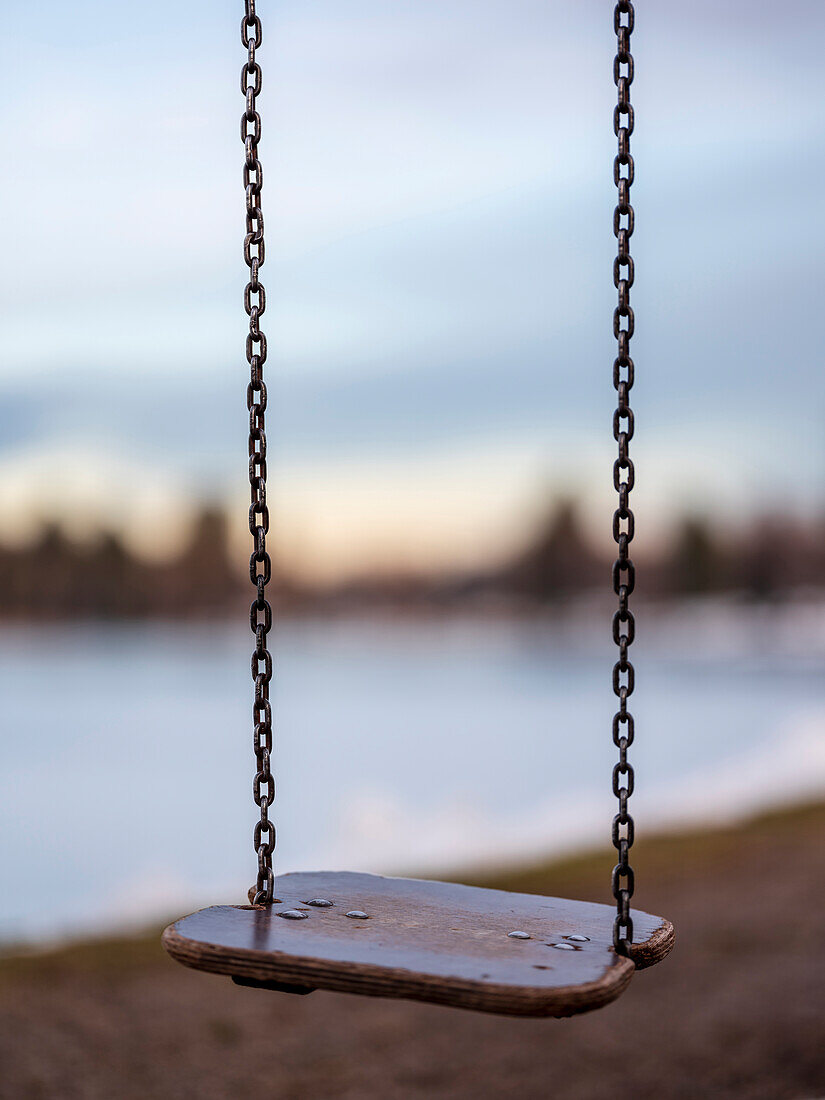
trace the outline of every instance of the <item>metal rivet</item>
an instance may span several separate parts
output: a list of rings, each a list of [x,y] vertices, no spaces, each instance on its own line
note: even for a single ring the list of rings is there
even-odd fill
[[[524,931],[516,930],[508,933],[508,938],[512,938],[520,940],[527,940],[532,939],[530,935]]]
[[[360,910],[352,910],[346,913],[347,918],[358,919],[369,919],[368,914]]]
[[[313,907],[324,908],[332,907],[334,903],[328,900],[321,898],[315,898],[307,901],[305,904]]]
[[[570,941],[581,942],[589,942],[589,937],[583,935],[577,934],[566,936],[566,939]]]
[[[574,951],[578,949],[572,944],[563,942],[559,942],[548,945],[560,950]]]
[[[292,909],[290,910],[283,911],[277,914],[281,918],[289,920],[300,920],[307,919],[308,914],[299,910]]]

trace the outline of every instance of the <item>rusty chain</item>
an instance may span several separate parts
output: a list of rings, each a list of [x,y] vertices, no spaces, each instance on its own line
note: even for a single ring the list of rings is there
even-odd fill
[[[628,248],[634,227],[634,212],[629,199],[635,169],[629,146],[635,118],[629,95],[635,66],[630,51],[630,37],[634,23],[634,8],[630,0],[619,0],[614,9],[614,27],[618,42],[613,72],[618,94],[613,123],[619,147],[614,162],[614,180],[619,195],[614,214],[614,232],[618,245],[613,278],[619,297],[612,324],[618,347],[613,372],[618,399],[612,426],[619,450],[612,475],[619,502],[613,518],[613,534],[619,552],[613,567],[613,585],[620,604],[613,618],[613,637],[620,654],[613,670],[613,689],[620,703],[613,720],[613,739],[620,757],[613,771],[613,790],[620,807],[613,821],[612,838],[620,857],[612,872],[612,890],[618,906],[614,926],[615,951],[628,955],[634,934],[629,904],[634,891],[634,874],[628,859],[634,836],[634,822],[627,809],[634,786],[634,773],[626,754],[634,738],[634,720],[626,706],[636,678],[627,653],[635,635],[635,621],[627,603],[635,585],[635,567],[628,554],[636,523],[628,501],[634,482],[634,468],[628,452],[635,425],[628,395],[634,380],[634,364],[628,350],[635,323],[629,293],[634,280],[634,264]],[[265,257],[263,219],[260,201],[264,173],[258,155],[261,124],[255,101],[261,89],[261,70],[254,53],[262,40],[261,20],[255,11],[255,0],[245,0],[245,14],[241,24],[241,39],[249,54],[241,74],[241,88],[246,100],[240,131],[245,147],[246,234],[243,254],[251,274],[244,293],[244,306],[250,321],[245,350],[251,373],[246,397],[250,416],[249,449],[249,475],[251,490],[249,524],[255,547],[250,559],[250,576],[257,593],[250,610],[250,623],[257,640],[251,663],[254,683],[254,748],[257,766],[253,795],[261,813],[253,834],[258,866],[254,904],[270,904],[273,894],[272,854],[275,846],[275,828],[268,815],[274,799],[274,781],[270,768],[272,734],[269,692],[273,666],[266,642],[273,618],[265,589],[271,577],[271,561],[265,546],[269,523],[266,495],[265,381],[266,339],[258,322],[265,309],[265,291],[258,274]]]
[[[244,259],[249,269],[249,279],[244,291],[244,309],[249,318],[249,330],[246,340],[246,356],[250,370],[250,380],[247,390],[247,407],[249,411],[249,477],[251,492],[249,527],[255,545],[250,560],[250,578],[257,591],[250,609],[250,624],[256,640],[251,665],[254,684],[253,739],[256,767],[252,794],[261,814],[254,827],[254,844],[258,865],[253,904],[270,904],[273,897],[272,855],[275,844],[275,825],[268,818],[275,792],[270,763],[272,744],[271,706],[269,697],[272,674],[272,659],[267,647],[267,636],[272,624],[272,611],[266,596],[266,587],[271,578],[271,560],[266,548],[269,516],[266,498],[266,451],[265,414],[267,394],[262,372],[267,354],[266,338],[260,327],[260,318],[265,310],[265,290],[259,279],[259,271],[265,260],[264,229],[261,201],[263,174],[258,153],[262,125],[255,101],[261,90],[262,75],[255,52],[262,42],[261,21],[255,10],[255,0],[245,0],[245,13],[241,23],[241,41],[249,53],[241,72],[241,90],[245,97],[245,107],[241,121],[241,139],[245,146],[244,181],[246,206],[246,232],[243,249]]]
[[[634,314],[630,304],[630,292],[634,279],[634,262],[630,255],[630,240],[634,227],[634,211],[629,199],[634,175],[634,163],[629,149],[635,114],[629,99],[635,64],[629,48],[634,22],[634,8],[631,0],[619,0],[614,9],[614,27],[618,42],[613,74],[619,97],[614,112],[614,130],[619,144],[614,163],[614,180],[618,193],[613,226],[618,245],[613,273],[619,299],[613,315],[613,332],[618,344],[612,379],[619,398],[613,419],[613,435],[618,444],[618,455],[613,468],[614,487],[618,495],[618,506],[613,515],[613,536],[619,552],[613,567],[613,584],[619,606],[613,617],[612,632],[620,656],[613,669],[613,689],[620,706],[613,719],[613,741],[619,751],[619,760],[613,770],[613,792],[619,803],[619,811],[613,819],[612,840],[619,857],[612,873],[612,892],[618,906],[612,935],[616,952],[628,956],[634,935],[629,903],[634,891],[634,873],[629,861],[629,851],[634,839],[634,822],[627,809],[634,787],[634,771],[627,758],[627,752],[634,739],[634,719],[628,710],[628,698],[634,691],[635,673],[627,654],[635,635],[635,620],[627,604],[635,586],[635,566],[629,555],[629,545],[634,536],[635,520],[628,500],[634,484],[634,467],[629,455],[629,445],[634,433],[634,416],[628,399],[634,380],[634,364],[628,350],[634,329]]]

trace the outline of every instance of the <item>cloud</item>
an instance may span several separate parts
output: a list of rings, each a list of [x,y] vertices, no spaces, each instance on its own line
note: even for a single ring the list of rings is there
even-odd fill
[[[556,461],[561,438],[583,456],[601,447],[611,414],[612,100],[610,23],[589,7],[538,3],[354,3],[345,10],[327,0],[316,5],[282,4],[267,22],[264,142],[271,442],[279,467],[436,455],[454,447],[493,453],[515,438],[534,453],[536,470]],[[8,69],[21,100],[9,103],[0,134],[11,155],[0,195],[9,218],[4,249],[15,258],[1,276],[0,448],[7,459],[39,451],[112,456],[202,488],[231,484],[245,448],[239,116],[237,25],[217,2],[171,11],[157,3],[111,11],[89,1],[71,9],[46,4],[44,72],[34,88],[23,79],[26,50],[12,51]],[[821,204],[824,75],[818,54],[825,8],[793,0],[779,24],[767,5],[702,3],[693,12],[714,29],[698,47],[684,36],[683,9],[663,2],[638,20],[636,196],[638,454],[658,450],[678,489],[697,460],[693,442],[741,476],[740,496],[780,491],[814,503],[823,497],[825,378],[820,366],[817,293],[825,235]],[[29,24],[23,12],[9,16],[8,43],[28,43]],[[28,157],[31,116],[39,119],[37,164]],[[764,78],[766,49],[777,62],[776,80]],[[683,457],[666,461],[664,442]]]

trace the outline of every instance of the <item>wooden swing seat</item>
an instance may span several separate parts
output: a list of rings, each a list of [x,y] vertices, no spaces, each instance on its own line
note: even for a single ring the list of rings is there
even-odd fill
[[[612,947],[613,906],[444,883],[346,872],[293,873],[276,877],[273,906],[213,906],[185,917],[166,928],[162,942],[172,957],[189,967],[230,976],[239,984],[304,994],[317,989],[430,1002],[468,1009],[518,1016],[568,1016],[595,1009],[615,999],[627,986],[635,970],[655,964],[671,950],[675,934],[669,921],[633,910],[634,939],[631,959],[617,955]]]

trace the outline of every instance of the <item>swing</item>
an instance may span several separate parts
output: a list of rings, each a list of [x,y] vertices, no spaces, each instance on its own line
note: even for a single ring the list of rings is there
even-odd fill
[[[252,659],[255,774],[254,797],[261,814],[253,833],[259,871],[247,905],[214,906],[182,918],[164,930],[163,944],[173,958],[190,967],[228,976],[241,985],[306,995],[316,989],[415,1000],[516,1016],[568,1016],[600,1007],[621,994],[635,971],[657,963],[673,947],[674,929],[668,921],[629,908],[635,881],[629,858],[635,825],[627,809],[635,778],[626,753],[634,738],[634,720],[626,705],[634,689],[634,670],[627,654],[636,630],[628,602],[636,581],[629,549],[635,527],[629,500],[635,472],[628,452],[635,421],[628,401],[635,370],[628,351],[635,321],[629,299],[635,269],[628,247],[635,221],[629,193],[635,170],[628,144],[635,120],[629,92],[635,66],[629,48],[635,13],[631,0],[618,0],[613,16],[618,48],[613,67],[618,96],[613,127],[619,141],[613,176],[618,192],[613,229],[618,242],[613,279],[619,295],[612,323],[618,347],[612,375],[618,399],[612,425],[619,452],[612,471],[618,502],[612,526],[619,553],[613,567],[613,587],[619,602],[612,626],[619,657],[613,668],[613,689],[620,706],[613,720],[613,740],[620,754],[613,771],[613,791],[619,806],[611,832],[619,857],[612,874],[613,906],[450,884],[345,872],[272,874],[275,825],[268,819],[275,792],[270,766],[272,736],[269,691],[273,665],[266,644],[273,617],[265,594],[272,570],[265,543],[269,524],[266,494],[265,382],[266,339],[258,324],[265,309],[265,292],[258,275],[265,256],[261,205],[262,169],[257,153],[261,126],[255,100],[261,88],[261,70],[255,55],[263,35],[254,0],[246,0],[240,36],[249,53],[240,78],[246,103],[240,131],[245,147],[246,232],[243,255],[251,273],[243,298],[250,325],[245,348],[252,376],[246,393],[249,412],[250,531],[255,542],[249,570],[256,592],[249,618],[257,643]]]

